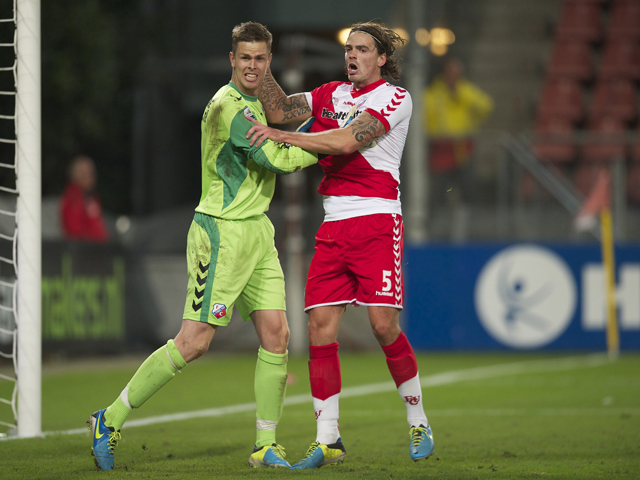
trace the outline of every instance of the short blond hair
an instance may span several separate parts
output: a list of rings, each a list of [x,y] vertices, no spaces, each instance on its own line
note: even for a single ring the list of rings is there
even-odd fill
[[[256,22],[245,22],[234,27],[232,31],[232,51],[235,56],[239,42],[265,42],[269,53],[271,53],[272,41],[272,35],[264,25]]]

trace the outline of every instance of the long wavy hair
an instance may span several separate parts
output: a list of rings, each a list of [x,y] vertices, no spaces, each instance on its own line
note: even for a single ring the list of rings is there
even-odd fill
[[[386,62],[381,68],[381,76],[391,79],[395,81],[399,80],[401,72],[400,58],[394,56],[396,49],[406,44],[408,42],[391,29],[386,27],[384,24],[375,22],[365,22],[352,25],[349,35],[356,32],[363,32],[370,35],[374,38],[377,51],[379,55],[386,54]]]

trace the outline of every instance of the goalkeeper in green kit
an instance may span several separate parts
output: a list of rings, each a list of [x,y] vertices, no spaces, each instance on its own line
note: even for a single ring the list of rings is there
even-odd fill
[[[299,148],[269,141],[257,148],[250,146],[245,134],[253,125],[250,118],[266,124],[265,113],[257,97],[271,60],[272,34],[261,24],[248,22],[236,26],[232,31],[231,82],[219,90],[207,105],[201,122],[202,180],[202,195],[187,237],[188,287],[181,329],[177,336],[146,359],[114,402],[107,408],[93,413],[88,420],[96,466],[103,470],[114,469],[114,450],[120,437],[120,430],[133,409],[138,408],[188,364],[206,352],[218,327],[229,325],[234,304],[244,320],[252,319],[260,341],[254,384],[256,400],[256,444],[248,460],[251,466],[290,467],[282,447],[276,443],[276,426],[281,416],[287,381],[287,349],[289,333],[286,315],[284,278],[274,243],[274,229],[266,214],[274,192],[276,174],[287,174],[316,163],[317,155]]]

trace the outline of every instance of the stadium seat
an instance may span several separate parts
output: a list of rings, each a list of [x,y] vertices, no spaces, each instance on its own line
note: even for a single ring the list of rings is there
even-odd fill
[[[524,203],[535,202],[545,202],[552,201],[553,197],[549,190],[539,183],[537,179],[528,171],[524,171],[519,181],[517,194],[519,201]],[[570,169],[566,164],[547,163],[547,167],[552,170],[554,175],[558,177],[568,178]]]
[[[603,31],[602,24],[602,10],[599,3],[593,1],[567,0],[564,3],[557,26],[556,31],[557,38],[562,40],[567,39],[594,42],[599,40],[602,36]]]
[[[640,123],[639,121],[636,131],[636,138],[635,142],[631,145],[629,149],[631,163],[632,162],[640,164]]]
[[[574,136],[575,131],[573,125],[567,120],[559,118],[542,118],[536,124],[532,150],[535,156],[542,162],[565,163],[570,162],[575,159],[577,153]]]
[[[580,159],[584,162],[590,162],[594,163],[605,162],[610,162],[624,159],[626,151],[626,130],[624,124],[618,119],[610,117],[604,117],[590,122],[586,132],[589,136],[582,148]]]
[[[627,179],[626,188],[627,200],[629,204],[636,206],[640,206],[640,162],[633,162],[629,164],[627,171]]]
[[[548,62],[547,78],[566,78],[581,81],[586,81],[591,79],[594,71],[593,58],[593,50],[590,44],[584,41],[566,40],[559,40],[554,45],[549,63]]]
[[[537,118],[541,119],[556,118],[568,120],[573,123],[581,120],[584,115],[584,89],[578,82],[568,79],[556,79],[547,81],[544,86],[538,103]]]
[[[518,186],[518,199],[523,202],[527,203],[535,201],[540,202],[545,202],[551,200],[553,198],[550,192],[538,182],[530,172],[524,171],[521,176]],[[571,169],[568,163],[558,162],[559,163],[548,161],[550,162],[545,162],[545,166],[557,177],[565,178],[569,178],[569,173]]]
[[[528,203],[533,201],[548,200],[549,196],[545,189],[541,187],[541,186],[531,173],[524,171],[519,181],[518,198],[521,202]]]
[[[625,123],[630,121],[636,118],[638,110],[637,97],[637,91],[634,84],[630,80],[624,79],[614,79],[612,80],[602,80],[598,81],[593,90],[589,116],[590,121],[597,121],[605,117],[609,117],[617,119]]]
[[[599,71],[599,78],[625,78],[635,80],[640,79],[640,43],[634,40],[624,39],[617,40],[613,39],[609,39],[604,46]]]
[[[640,40],[640,3],[636,0],[616,0],[612,6],[606,30],[606,36],[610,39],[625,39]]]
[[[607,164],[599,163],[582,163],[577,165],[574,174],[573,180],[575,188],[586,197],[590,194],[597,181],[600,172],[603,168],[607,168]]]

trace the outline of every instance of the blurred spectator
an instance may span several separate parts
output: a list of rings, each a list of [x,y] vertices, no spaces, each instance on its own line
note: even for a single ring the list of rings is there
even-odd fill
[[[445,172],[457,169],[467,162],[473,150],[474,143],[473,139],[479,128],[493,110],[493,101],[491,97],[463,77],[463,67],[460,61],[456,59],[450,59],[444,65],[443,74],[435,79],[427,88],[425,92],[425,121],[426,131],[430,139],[430,166],[434,172]]]
[[[493,110],[493,99],[475,85],[463,77],[464,70],[461,62],[456,59],[449,59],[444,65],[442,75],[438,76],[424,91],[424,126],[429,139],[429,167],[434,181],[432,190],[436,196],[446,194],[448,200],[456,209],[456,217],[464,218],[454,218],[454,238],[459,240],[466,235],[462,230],[466,230],[466,210],[463,206],[469,195],[464,191],[471,189],[469,164],[475,145],[475,136],[481,126]]]
[[[69,173],[69,180],[60,201],[60,210],[63,235],[70,240],[81,240],[97,242],[105,242],[110,238],[104,220],[99,196],[95,193],[96,179],[96,172],[95,165],[92,159],[81,154],[72,160]]]

